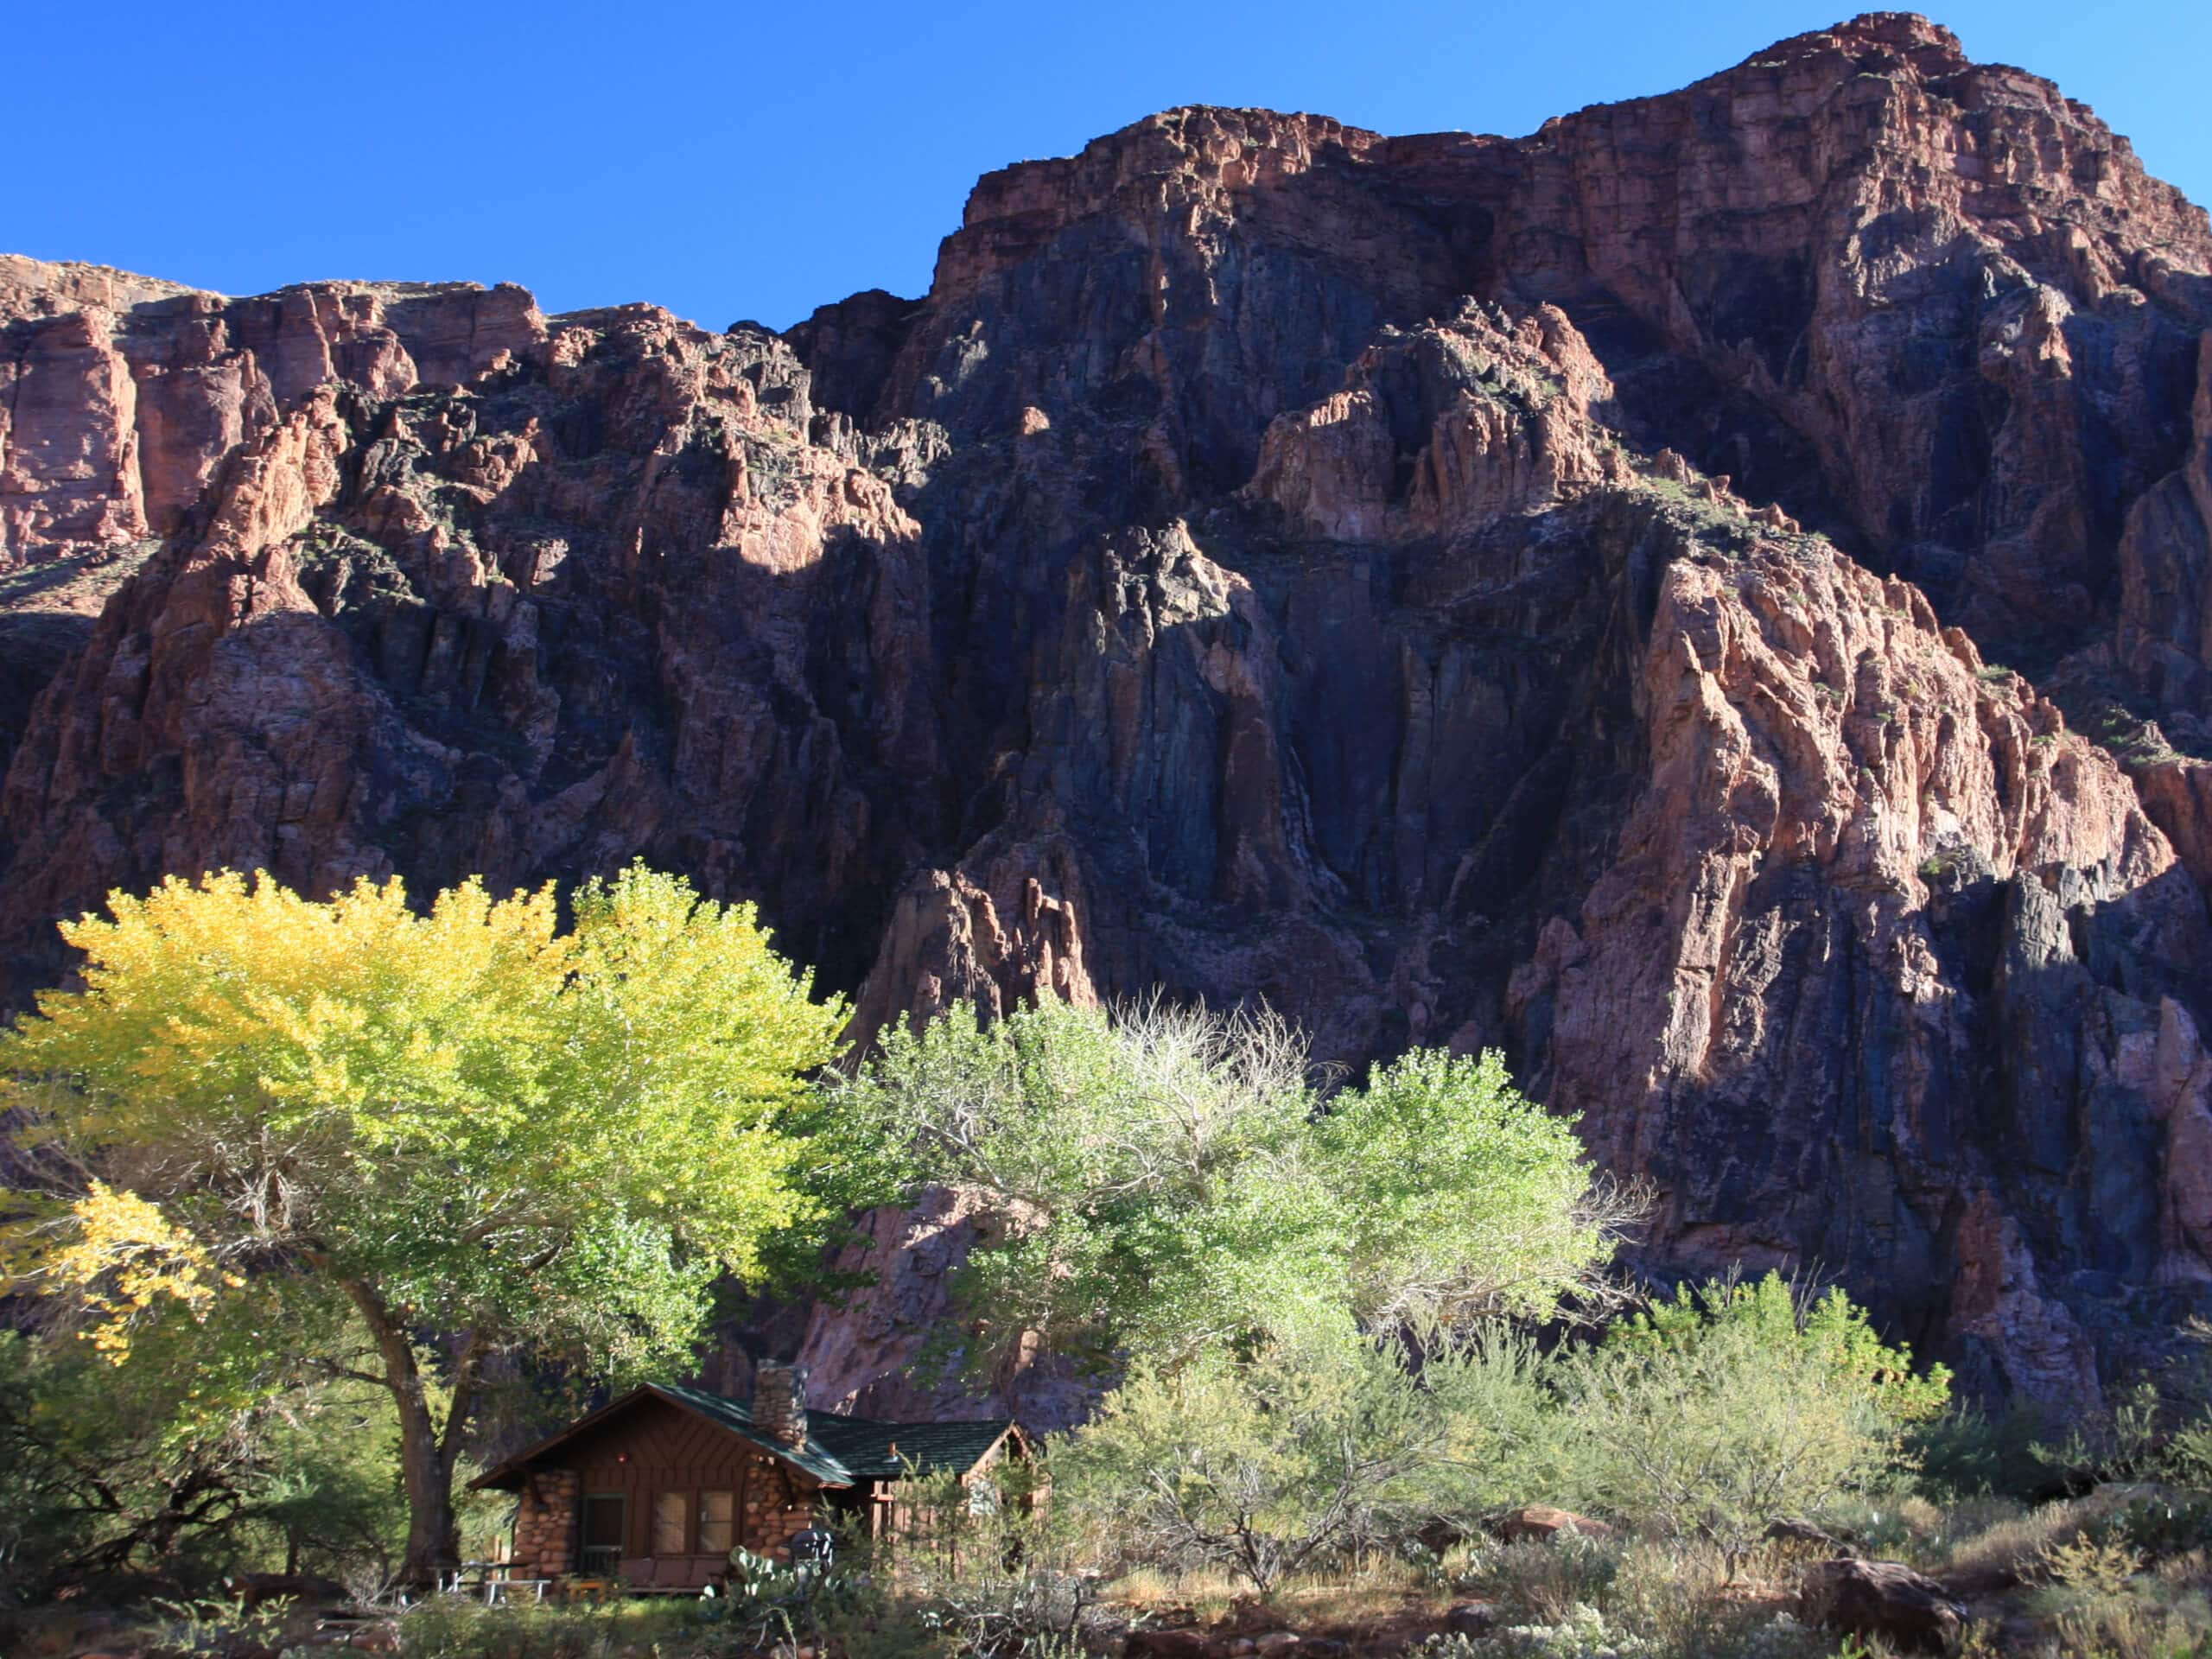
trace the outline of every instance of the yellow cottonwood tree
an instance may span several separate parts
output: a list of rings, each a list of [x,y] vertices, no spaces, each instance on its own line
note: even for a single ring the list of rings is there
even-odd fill
[[[61,930],[85,957],[83,990],[45,993],[0,1051],[35,1129],[89,1178],[75,1205],[20,1224],[11,1245],[18,1280],[78,1296],[94,1341],[121,1364],[138,1319],[200,1318],[223,1296],[262,1299],[268,1316],[219,1323],[274,1347],[327,1352],[327,1369],[377,1382],[397,1402],[411,1520],[405,1571],[421,1582],[453,1563],[454,1462],[487,1359],[504,1350],[537,1348],[630,1375],[675,1362],[696,1338],[715,1276],[757,1277],[766,1249],[823,1217],[806,1130],[820,1122],[805,1077],[834,1057],[847,1012],[772,952],[750,908],[702,901],[683,880],[637,868],[575,894],[573,926],[562,931],[552,889],[496,900],[473,880],[413,911],[397,879],[310,902],[260,874],[169,880],[146,898],[111,895],[111,920],[88,917]],[[416,1341],[430,1334],[459,1343],[440,1411]]]

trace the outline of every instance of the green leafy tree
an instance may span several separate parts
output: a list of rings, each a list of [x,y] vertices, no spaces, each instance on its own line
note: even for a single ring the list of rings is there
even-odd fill
[[[1810,1300],[1774,1273],[1755,1284],[1715,1282],[1677,1295],[1616,1326],[1603,1341],[1556,1364],[1561,1408],[1589,1447],[1583,1495],[1589,1503],[1675,1535],[1704,1537],[1725,1552],[1731,1573],[1774,1518],[1809,1512],[1866,1486],[1905,1461],[1908,1433],[1941,1414],[1948,1398],[1949,1374],[1941,1367],[1916,1375],[1904,1350],[1886,1345],[1840,1289]]]
[[[217,1398],[191,1398],[198,1382],[181,1352],[156,1338],[145,1348],[155,1362],[119,1373],[87,1345],[49,1343],[12,1331],[0,1334],[0,1599],[19,1603],[46,1599],[60,1587],[162,1561],[205,1535],[224,1533],[251,1515],[257,1414]]]
[[[281,1402],[264,1438],[264,1474],[255,1492],[251,1533],[267,1538],[271,1565],[286,1574],[314,1573],[374,1592],[398,1576],[408,1528],[408,1504],[397,1476],[398,1427],[388,1391],[342,1379],[315,1390],[302,1400]]]
[[[1635,1205],[1594,1180],[1568,1120],[1550,1116],[1515,1092],[1500,1060],[1420,1051],[1373,1071],[1364,1088],[1325,1092],[1301,1039],[1277,1018],[1148,1005],[1109,1014],[1049,1001],[986,1027],[964,1006],[923,1028],[889,1033],[880,1054],[840,1086],[839,1104],[915,1154],[915,1177],[983,1191],[1009,1219],[1004,1236],[974,1255],[957,1284],[986,1356],[1033,1331],[1050,1347],[1108,1370],[1130,1353],[1177,1361],[1223,1339],[1343,1341],[1357,1330],[1427,1317],[1551,1313],[1564,1296],[1592,1288]]]
[[[845,1009],[811,1000],[810,980],[773,954],[750,908],[704,902],[682,880],[638,868],[579,890],[564,933],[550,888],[495,901],[474,881],[442,893],[417,914],[397,880],[311,903],[262,876],[171,880],[145,899],[111,896],[111,921],[87,918],[62,930],[84,957],[82,991],[46,993],[0,1051],[48,1164],[68,1168],[76,1198],[13,1229],[16,1272],[83,1306],[86,1337],[120,1366],[145,1332],[180,1313],[232,1345],[245,1370],[277,1353],[315,1353],[327,1372],[374,1382],[394,1400],[410,1516],[402,1573],[425,1581],[456,1558],[453,1476],[488,1360],[505,1350],[555,1352],[623,1378],[675,1364],[689,1351],[717,1275],[757,1278],[781,1240],[827,1221],[823,1160],[800,1131],[814,1112],[804,1078],[836,1055]],[[443,1377],[425,1370],[418,1338],[453,1339]]]
[[[1052,1447],[1053,1501],[1089,1522],[1111,1550],[1185,1566],[1215,1565],[1238,1573],[1264,1594],[1281,1580],[1376,1530],[1386,1515],[1412,1498],[1421,1474],[1447,1452],[1446,1421],[1409,1372],[1402,1344],[1356,1344],[1322,1351],[1274,1345],[1242,1359],[1218,1345],[1174,1368],[1141,1363],[1105,1402],[1097,1418]]]
[[[111,1574],[151,1571],[203,1586],[232,1572],[281,1567],[382,1584],[397,1567],[408,1522],[396,1465],[397,1425],[388,1393],[357,1382],[325,1380],[314,1363],[271,1352],[252,1363],[250,1344],[225,1326],[251,1311],[232,1303],[200,1322],[175,1309],[142,1318],[129,1363],[121,1367],[67,1332],[0,1333],[0,1600],[41,1600]]]

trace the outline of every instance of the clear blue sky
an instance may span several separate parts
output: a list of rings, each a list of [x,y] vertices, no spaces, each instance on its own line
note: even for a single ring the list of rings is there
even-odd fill
[[[0,62],[7,65],[9,164],[0,191],[0,251],[100,262],[238,294],[317,277],[518,280],[552,310],[649,298],[714,327],[744,316],[785,327],[822,302],[872,285],[918,294],[976,175],[1017,159],[1058,155],[1157,109],[1199,102],[1315,111],[1390,132],[1457,129],[1523,135],[1553,113],[1680,86],[1779,38],[1847,16],[1847,0],[1313,0],[897,4],[810,0],[719,4],[287,0],[287,4],[10,0],[0,9]],[[2206,119],[2212,0],[1966,0],[1937,12],[1975,55],[2049,75],[2133,139],[2149,166],[2202,202],[2212,200],[2212,122]]]

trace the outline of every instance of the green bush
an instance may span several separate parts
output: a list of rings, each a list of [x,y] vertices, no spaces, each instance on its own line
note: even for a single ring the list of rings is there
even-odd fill
[[[1554,1383],[1556,1365],[1528,1334],[1497,1322],[1485,1322],[1458,1333],[1427,1325],[1415,1332],[1419,1386],[1426,1408],[1435,1414],[1439,1452],[1407,1483],[1395,1515],[1412,1527],[1441,1520],[1463,1534],[1472,1534],[1484,1518],[1529,1502],[1569,1500],[1587,1489],[1588,1442],[1561,1408]]]
[[[1921,1491],[1932,1500],[1947,1503],[1991,1495],[2027,1499],[2050,1481],[2052,1468],[2037,1449],[2046,1430],[2040,1409],[2025,1403],[1993,1414],[1977,1404],[1961,1402],[1936,1416],[1913,1422],[1906,1431],[1906,1444]]]
[[[1058,1502],[1046,1503],[1042,1471],[1033,1465],[1002,1461],[982,1483],[942,1473],[911,1479],[901,1496],[906,1522],[896,1531],[861,1546],[861,1577],[873,1584],[896,1584],[897,1598],[821,1625],[822,1645],[852,1657],[859,1647],[899,1651],[891,1642],[922,1638],[938,1651],[986,1659],[1016,1654],[1078,1653],[1097,1589],[1096,1576],[1082,1570],[1078,1529]]]
[[[2084,1522],[2082,1537],[2089,1541],[2159,1560],[2212,1546],[2212,1497],[2164,1493],[2153,1489]]]
[[[1324,1351],[1269,1348],[1243,1362],[1217,1347],[1176,1370],[1143,1363],[1106,1402],[1097,1419],[1055,1444],[1051,1456],[1055,1504],[1085,1523],[1109,1554],[1181,1567],[1215,1566],[1238,1573],[1261,1592],[1381,1530],[1382,1517],[1414,1499],[1414,1478],[1443,1453],[1446,1431],[1396,1346],[1359,1344]]]
[[[1810,1300],[1774,1274],[1755,1285],[1718,1283],[1681,1292],[1558,1364],[1561,1406],[1591,1447],[1584,1497],[1597,1507],[1674,1537],[1705,1539],[1721,1549],[1732,1574],[1775,1518],[1808,1513],[1886,1477],[1908,1459],[1907,1430],[1939,1414],[1948,1397],[1948,1372],[1915,1376],[1905,1353],[1884,1345],[1840,1291]]]
[[[156,1619],[157,1639],[170,1649],[188,1654],[226,1653],[238,1647],[266,1648],[281,1643],[291,1614],[291,1603],[283,1598],[249,1608],[242,1594],[219,1600],[211,1599],[176,1600],[154,1597],[149,1605]]]
[[[631,1659],[644,1652],[664,1659],[704,1659],[728,1653],[733,1645],[726,1630],[717,1624],[713,1604],[699,1601],[643,1600],[581,1605],[505,1605],[487,1607],[472,1597],[432,1596],[408,1609],[397,1621],[398,1659]]]
[[[1158,1565],[1226,1567],[1262,1590],[1363,1542],[1408,1538],[1438,1520],[1465,1535],[1503,1508],[1539,1500],[1570,1503],[1677,1541],[1712,1546],[1732,1579],[1773,1521],[1881,1489],[1910,1465],[1907,1432],[1939,1416],[1948,1390],[1944,1372],[1918,1377],[1840,1292],[1810,1300],[1774,1275],[1757,1285],[1717,1284],[1683,1293],[1585,1346],[1548,1354],[1503,1326],[1417,1327],[1414,1337],[1319,1347],[1276,1344],[1243,1353],[1219,1344],[1180,1364],[1141,1361],[1094,1421],[1053,1446],[1059,1503],[1089,1520],[1109,1553]],[[1579,1570],[1588,1546],[1478,1551],[1475,1573]],[[1592,1594],[1577,1584],[1529,1608],[1554,1622]]]
[[[64,1329],[32,1336],[0,1332],[0,1605],[47,1600],[64,1589],[114,1587],[146,1574],[188,1592],[213,1591],[226,1574],[253,1570],[312,1571],[373,1589],[386,1580],[405,1535],[406,1510],[385,1453],[397,1427],[388,1398],[361,1384],[312,1382],[308,1368],[234,1376],[226,1351],[191,1320],[170,1320],[140,1333],[141,1363],[118,1369]]]

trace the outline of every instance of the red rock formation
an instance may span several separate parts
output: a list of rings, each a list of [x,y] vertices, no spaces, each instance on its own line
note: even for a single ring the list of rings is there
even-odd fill
[[[1247,496],[1275,505],[1308,535],[1343,541],[1382,541],[1447,534],[1461,525],[1548,507],[1580,486],[1628,475],[1619,451],[1592,422],[1595,410],[1615,395],[1604,371],[1564,314],[1548,305],[1516,321],[1470,306],[1446,324],[1426,326],[1408,338],[1392,329],[1347,370],[1347,387],[1306,410],[1278,416],[1268,427]],[[1391,420],[1403,413],[1385,387],[1391,378],[1413,380],[1427,430],[1415,435],[1414,478],[1408,493],[1396,476],[1401,447]]]
[[[1415,1043],[1497,1044],[1612,1168],[1649,1177],[1662,1205],[1638,1261],[1661,1273],[1790,1262],[1836,1276],[1977,1386],[2076,1405],[2212,1296],[2206,817],[2212,562],[2212,232],[2086,110],[1916,18],[1884,13],[1793,40],[1683,92],[1565,117],[1528,139],[1376,136],[1317,117],[1185,109],[982,181],[924,299],[855,296],[779,339],[747,324],[713,336],[645,306],[543,319],[520,290],[324,284],[236,301],[81,267],[0,265],[0,515],[12,642],[0,735],[21,733],[0,798],[0,932],[18,992],[64,971],[52,919],[172,870],[257,863],[310,888],[389,868],[420,883],[572,878],[641,855],[762,906],[787,947],[858,996],[860,1033],[952,1001],[1171,994],[1269,1000],[1352,1064]],[[807,1335],[823,1400],[898,1396],[970,1217],[874,1217],[882,1295]],[[1048,1418],[1074,1400],[1046,1368],[1001,1380],[1004,1397]],[[96,595],[143,561],[92,623],[28,608],[32,591]]]
[[[46,264],[0,255],[0,326],[11,348],[0,375],[0,567],[173,531],[205,492],[222,461],[312,388],[339,378],[376,397],[394,397],[419,385],[461,385],[501,361],[529,356],[543,340],[543,323],[525,291],[508,285],[487,293],[471,285],[317,284],[242,302],[96,267]]]
[[[1822,491],[1884,556],[1936,588],[1947,609],[1984,635],[2069,626],[2116,598],[2113,550],[2125,505],[2170,465],[2177,443],[2172,383],[2189,373],[2212,246],[2204,213],[2145,173],[2126,142],[2046,81],[2008,67],[1972,64],[1950,33],[1909,14],[1877,14],[1788,41],[1680,93],[1585,111],[1549,124],[1522,151],[1504,261],[1547,295],[1605,294],[1762,419],[1780,419],[1807,449]],[[1763,495],[1810,485],[1785,476],[1794,455],[1760,443],[1740,414],[1684,410],[1681,448],[1711,467],[1751,478]]]

